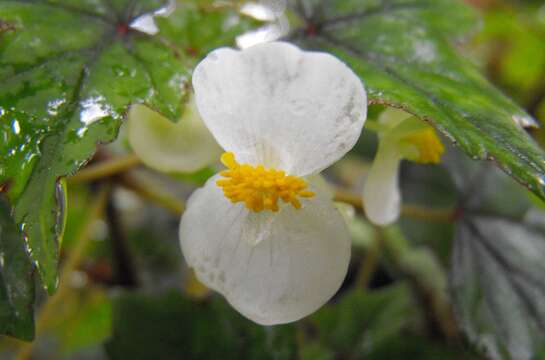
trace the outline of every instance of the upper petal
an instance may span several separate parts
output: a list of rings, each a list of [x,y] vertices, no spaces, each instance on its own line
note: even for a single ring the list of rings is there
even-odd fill
[[[231,305],[248,318],[260,324],[269,325],[295,321],[315,311],[332,297],[340,286],[346,274],[350,257],[350,239],[342,218],[329,199],[318,196],[307,201],[302,209],[297,210],[289,206],[282,208],[279,213],[262,212],[261,219],[251,216],[242,204],[232,204],[226,200],[212,177],[203,189],[197,190],[189,200],[187,209],[182,218],[180,229],[181,246],[187,263],[194,269],[200,281],[224,295]],[[252,245],[249,237],[260,237],[257,245]]]
[[[341,61],[329,54],[316,52],[305,52],[288,43],[274,42],[257,45],[241,51],[225,48],[218,49],[209,54],[196,68],[193,77],[197,106],[205,122],[219,143],[225,150],[234,152],[241,161],[254,165],[260,164],[285,170],[291,174],[302,176],[322,170],[340,158],[353,147],[360,135],[367,113],[366,93],[360,79]]]
[[[132,148],[147,166],[165,172],[194,172],[216,161],[221,154],[221,150],[195,109],[192,103],[187,108],[179,122],[174,123],[152,110],[143,105],[132,105],[128,117],[128,138]]]

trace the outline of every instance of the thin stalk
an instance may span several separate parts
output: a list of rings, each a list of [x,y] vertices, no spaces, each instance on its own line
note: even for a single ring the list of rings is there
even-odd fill
[[[87,167],[83,169],[68,179],[68,184],[75,184],[94,181],[102,178],[114,176],[127,171],[141,164],[139,157],[134,154],[124,155],[126,156],[115,157]]]
[[[121,186],[122,186],[143,198],[157,205],[166,209],[179,216],[185,211],[185,203],[181,200],[174,197],[170,194],[162,192],[153,186],[145,184],[128,175],[124,175],[118,179]]]
[[[415,219],[432,221],[437,222],[453,222],[455,215],[455,211],[451,208],[431,208],[419,205],[411,204],[402,204],[401,214]],[[341,189],[337,189],[334,196],[334,200],[352,205],[359,211],[364,212],[362,196],[359,195],[352,192]]]
[[[357,286],[362,289],[367,289],[376,270],[380,262],[380,258],[382,254],[383,250],[383,242],[382,237],[380,233],[380,228],[374,227],[377,234],[376,238],[368,249],[366,254],[362,261],[357,277]]]
[[[117,285],[128,287],[138,287],[138,277],[128,244],[128,240],[123,225],[121,217],[116,208],[114,199],[111,196],[106,207],[106,217],[110,234],[110,243],[112,254],[112,260],[114,271],[114,278]]]

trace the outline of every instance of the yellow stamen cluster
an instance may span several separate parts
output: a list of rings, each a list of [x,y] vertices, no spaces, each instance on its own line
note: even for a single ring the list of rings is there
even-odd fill
[[[260,165],[255,167],[247,164],[239,164],[235,159],[233,152],[226,152],[221,157],[221,161],[229,169],[219,173],[227,179],[218,180],[216,184],[223,189],[225,197],[233,203],[244,202],[246,207],[251,210],[257,212],[268,210],[275,212],[279,211],[278,201],[281,200],[285,203],[288,203],[297,209],[301,208],[301,203],[298,197],[303,198],[309,198],[315,196],[315,193],[307,190],[308,185],[302,178],[290,175],[286,175],[284,171],[272,169],[267,169]]]
[[[415,158],[411,158],[410,160],[425,164],[436,164],[440,162],[444,149],[444,145],[438,137],[434,129],[430,127],[428,127],[412,132],[404,136],[403,140],[414,146],[418,149],[419,156]]]

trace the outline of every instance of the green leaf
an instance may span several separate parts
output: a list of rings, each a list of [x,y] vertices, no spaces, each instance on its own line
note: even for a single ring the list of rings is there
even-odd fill
[[[541,36],[545,30],[545,24],[540,18],[540,3],[529,3],[517,2],[501,8],[495,7],[484,9],[484,29],[475,40],[481,48],[479,52],[484,52],[490,73],[496,83],[500,84],[506,91],[516,97],[523,103],[528,105],[531,112],[536,105],[536,97],[543,85],[543,80],[545,65],[545,44]]]
[[[401,331],[414,321],[417,311],[410,289],[406,284],[402,284],[368,292],[364,292],[359,289],[353,290],[345,295],[339,303],[327,305],[311,317],[311,322],[316,325],[319,335],[321,344],[326,344],[337,353],[350,354],[349,358],[365,358],[373,348],[379,347],[381,343],[393,337],[397,337]]]
[[[483,358],[462,348],[453,346],[449,346],[443,342],[426,338],[422,336],[417,336],[410,334],[402,334],[404,335],[391,338],[381,346],[375,349],[369,356],[365,357],[366,360],[401,359],[436,360],[457,360],[461,359],[468,360],[478,360]]]
[[[27,256],[24,243],[21,238],[19,230],[10,215],[10,209],[4,196],[0,195],[0,333],[16,337],[25,340],[32,340],[34,336],[34,318],[33,314],[34,294],[34,285],[33,268]]]
[[[79,292],[75,291],[69,294],[63,301],[63,305],[51,327],[59,337],[62,348],[62,352],[66,355],[71,355],[86,348],[96,345],[100,345],[111,336],[112,326],[112,307],[111,302],[106,293],[101,288],[95,288],[89,287]]]
[[[115,299],[113,310],[113,337],[105,346],[111,359],[199,359],[295,359],[295,328],[289,325],[266,328],[255,324],[243,318],[227,305],[225,300],[215,297],[210,302],[200,303],[190,301],[177,293],[173,292],[158,296],[152,296],[136,293],[126,293]]]
[[[354,289],[344,294],[343,298],[337,303],[327,305],[310,318],[318,335],[318,340],[302,348],[303,355],[307,358],[331,359],[340,357],[350,359],[473,359],[472,355],[461,349],[453,346],[449,347],[426,337],[416,335],[414,330],[418,325],[423,315],[418,308],[418,304],[410,288],[407,284],[401,282],[394,285],[374,290],[364,291],[360,289]],[[337,357],[332,356],[337,353]]]
[[[114,140],[129,103],[144,103],[173,120],[180,118],[183,101],[187,95],[189,68],[197,59],[185,50],[193,45],[180,41],[184,32],[195,32],[196,22],[188,22],[186,18],[209,19],[202,23],[209,37],[216,35],[219,41],[229,42],[242,27],[236,21],[227,28],[226,19],[233,13],[222,8],[212,8],[202,1],[182,6],[167,18],[156,21],[160,31],[156,34],[140,32],[129,26],[142,16],[159,18],[154,11],[167,5],[169,0],[124,0],[106,1],[84,0],[2,0],[0,4],[0,15],[3,24],[10,24],[10,31],[1,32],[0,55],[0,177],[1,189],[8,189],[9,199],[14,209],[15,221],[23,230],[27,238],[31,256],[48,291],[53,292],[57,284],[58,244],[62,228],[62,191],[56,191],[57,179],[72,174],[90,158],[98,144]],[[197,38],[195,34],[191,41],[197,42],[208,37]]]
[[[459,56],[448,41],[459,37],[474,27],[476,18],[471,9],[458,0],[375,0],[362,2],[358,0],[339,0],[334,2],[314,2],[315,6],[306,6],[307,11],[302,17],[307,19],[303,28],[294,31],[291,36],[308,48],[315,48],[334,53],[349,64],[365,83],[371,103],[385,104],[403,109],[431,122],[439,131],[455,142],[472,158],[494,160],[502,169],[539,196],[545,200],[545,154],[526,134],[520,125],[534,125],[535,121],[527,114],[488,83],[484,77],[466,60]]]

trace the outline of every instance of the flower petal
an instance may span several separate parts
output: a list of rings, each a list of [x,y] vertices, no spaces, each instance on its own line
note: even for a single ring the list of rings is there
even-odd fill
[[[224,48],[213,51],[195,69],[193,80],[198,110],[217,141],[225,150],[234,152],[240,161],[254,165],[259,164],[284,170],[293,175],[304,176],[324,169],[340,158],[353,147],[359,137],[366,117],[367,107],[365,90],[359,78],[341,61],[329,54],[314,52],[305,52],[288,43],[273,42],[257,45],[241,51]]]
[[[180,240],[185,259],[194,269],[199,280],[209,287],[223,294],[232,306],[249,319],[264,325],[292,322],[312,313],[329,300],[339,288],[346,274],[350,257],[350,240],[344,221],[330,200],[319,195],[306,201],[300,211],[286,205],[279,213],[262,212],[264,227],[250,231],[251,223],[256,220],[242,204],[232,204],[225,199],[219,187],[215,185],[216,176],[210,180],[203,189],[197,190],[190,198],[180,226]],[[259,236],[261,241],[251,241],[248,237]]]
[[[380,146],[363,188],[363,203],[366,215],[371,222],[382,226],[390,224],[396,221],[400,215],[401,197],[399,186],[399,167],[402,156],[397,147],[397,146],[381,142]]]
[[[165,172],[194,172],[218,160],[221,153],[221,149],[202,121],[195,108],[191,103],[178,123],[174,123],[148,108],[142,105],[133,105],[129,111],[128,122],[128,139],[134,151],[147,166]]]

